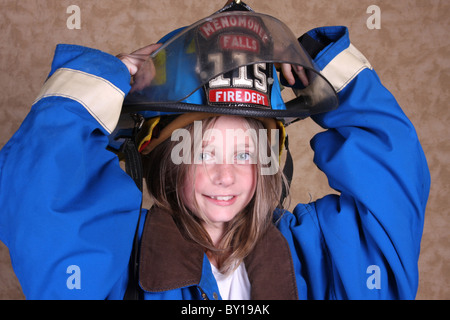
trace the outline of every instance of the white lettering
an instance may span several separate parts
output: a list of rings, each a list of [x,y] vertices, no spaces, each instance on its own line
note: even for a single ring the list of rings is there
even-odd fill
[[[67,278],[66,285],[69,290],[77,289],[77,290],[81,289],[81,271],[79,266],[75,265],[70,265],[72,266],[67,267],[66,272],[68,274],[72,274]]]
[[[269,309],[269,305],[226,305],[225,308],[225,314],[228,315],[232,314],[233,315],[266,315],[270,314]]]
[[[254,64],[254,75],[256,79],[255,80],[255,88],[260,91],[267,93],[268,88],[267,83],[267,78],[265,73],[261,72],[261,70],[266,70],[266,64],[264,63]]]
[[[372,265],[367,268],[366,273],[369,274],[373,274],[367,278],[366,284],[367,288],[371,290],[376,289],[381,289],[381,276],[380,267],[376,265]]]
[[[202,121],[194,121],[193,138],[187,129],[177,129],[172,134],[171,140],[181,142],[174,146],[171,152],[171,159],[175,165],[183,164],[200,164],[204,163],[225,164],[234,164],[241,163],[256,164],[258,160],[261,164],[261,175],[272,175],[277,173],[279,169],[278,155],[279,149],[279,129],[271,130],[270,140],[273,146],[268,150],[268,136],[267,129],[260,129],[257,134],[255,129],[250,128],[244,131],[243,129],[227,129],[225,133],[226,134],[225,141],[221,131],[213,128],[207,129],[203,134]],[[233,157],[227,157],[244,150],[252,154],[250,159],[237,159]],[[191,158],[192,142],[192,138],[194,142],[194,152],[193,163]],[[203,144],[209,141],[214,141],[214,143]],[[247,150],[244,146],[253,146]]]
[[[201,27],[203,34],[207,37],[209,37],[212,33],[216,32],[215,31],[211,23],[207,23]]]
[[[174,164],[178,165],[182,163],[190,163],[191,159],[190,155],[191,145],[191,137],[187,129],[181,128],[183,129],[178,129],[173,132],[171,136],[171,141],[181,141],[180,143],[174,146],[171,152],[171,158]]]
[[[81,12],[80,8],[76,5],[69,5],[71,6],[67,7],[66,13],[71,14],[73,14],[67,18],[66,24],[67,28],[71,30],[76,29],[81,29]]]
[[[215,92],[216,96],[215,101],[222,101],[222,95],[223,91],[219,90],[216,90]]]
[[[253,86],[253,81],[252,79],[248,79],[247,68],[248,67],[244,66],[239,68],[239,77],[233,79],[233,85],[239,87],[243,87],[252,88]]]
[[[367,8],[367,9],[366,13],[371,14],[373,14],[367,19],[366,24],[367,28],[371,30],[376,29],[381,29],[381,8],[376,5],[372,5]]]
[[[209,87],[212,89],[217,88],[230,87],[232,81],[233,85],[237,87],[244,88],[254,88],[262,92],[267,93],[268,89],[268,83],[266,74],[262,71],[266,70],[267,66],[265,63],[259,63],[253,65],[253,72],[255,77],[254,81],[248,78],[248,68],[252,66],[243,66],[239,67],[239,76],[232,79],[226,78],[222,74],[213,79],[209,83]],[[214,63],[214,69],[216,74],[222,73],[223,67],[223,56],[221,53],[209,54],[209,61]],[[245,64],[245,55],[239,53],[235,53],[232,58],[240,62],[238,64]],[[231,40],[224,38],[222,41],[227,42]]]
[[[227,87],[229,87],[231,83],[231,79],[224,78],[223,73],[210,81],[209,84],[210,88]],[[216,54],[210,54],[209,57],[209,61],[214,63],[215,73],[216,74],[218,74],[222,72],[223,64],[223,56],[220,52]]]
[[[192,306],[189,303],[187,307],[182,307],[181,312],[182,315],[208,315],[209,317],[213,317],[215,310],[216,307],[200,307]]]

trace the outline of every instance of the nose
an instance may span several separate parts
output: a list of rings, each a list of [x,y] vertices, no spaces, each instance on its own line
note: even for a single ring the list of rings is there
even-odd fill
[[[214,185],[218,185],[224,187],[230,186],[230,185],[234,184],[235,180],[235,176],[234,167],[232,164],[216,164],[212,170],[211,178]]]

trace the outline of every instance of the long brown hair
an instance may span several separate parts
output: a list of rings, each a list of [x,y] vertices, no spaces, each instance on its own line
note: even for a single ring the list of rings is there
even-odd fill
[[[274,174],[266,175],[258,174],[264,165],[259,161],[255,164],[257,171],[255,194],[249,204],[229,222],[220,243],[214,246],[207,232],[202,225],[202,219],[188,209],[181,195],[181,189],[188,173],[190,164],[174,164],[171,157],[173,148],[181,142],[168,139],[159,145],[148,155],[144,159],[145,174],[148,190],[153,201],[154,205],[170,213],[181,232],[187,239],[195,242],[202,246],[209,255],[214,257],[219,265],[219,270],[223,273],[227,273],[235,269],[252,250],[257,242],[263,235],[272,222],[273,211],[282,205],[280,201],[282,190],[282,185],[285,180],[281,170],[277,170]],[[265,128],[261,122],[252,118],[244,118],[249,129],[260,130]],[[217,117],[203,120],[202,126],[203,132],[215,124]],[[190,124],[185,128],[193,137],[194,125]],[[190,141],[190,149],[193,155],[194,142]],[[269,142],[266,148],[270,148]]]

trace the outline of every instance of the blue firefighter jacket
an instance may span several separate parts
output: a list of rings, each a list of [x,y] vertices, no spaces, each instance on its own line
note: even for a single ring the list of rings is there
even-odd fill
[[[116,125],[124,98],[130,89],[130,75],[123,63],[115,57],[94,49],[69,45],[58,45],[50,74],[24,123],[0,152],[0,239],[9,248],[12,264],[26,297],[30,299],[123,299],[128,280],[128,264],[142,196],[133,181],[120,167],[116,155],[106,150],[109,135]],[[339,191],[340,195],[330,195],[309,204],[298,204],[293,212],[284,213],[269,234],[269,243],[279,242],[287,249],[283,255],[262,244],[255,261],[272,261],[286,255],[287,262],[280,261],[280,273],[290,273],[290,290],[296,290],[294,297],[302,299],[414,299],[418,286],[418,262],[425,210],[430,184],[428,166],[414,128],[393,97],[383,86],[366,58],[351,44],[346,27],[325,27],[308,32],[313,38],[326,37],[332,42],[316,56],[315,62],[339,94],[340,108],[312,118],[325,129],[311,140],[315,163],[327,176],[331,187]],[[163,230],[148,243],[161,251],[152,261],[150,253],[141,271],[141,285],[146,299],[178,299],[221,298],[206,255],[192,247],[191,255],[181,262],[191,278],[171,280],[170,269],[175,262],[163,258],[162,253],[176,256],[162,232],[173,227],[156,213],[155,223],[145,230]],[[265,288],[258,274],[258,265],[248,261],[249,277],[255,292],[273,292],[272,288]]]

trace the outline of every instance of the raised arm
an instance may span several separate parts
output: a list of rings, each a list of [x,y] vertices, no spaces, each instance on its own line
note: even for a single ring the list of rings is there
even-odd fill
[[[430,178],[426,160],[414,128],[390,93],[382,84],[366,58],[351,44],[346,27],[327,27],[313,30],[307,34],[324,47],[315,58],[316,63],[338,92],[340,107],[333,111],[312,118],[326,130],[316,135],[310,143],[315,152],[314,162],[327,175],[330,186],[340,192],[340,196],[330,195],[310,205],[299,205],[294,211],[297,220],[291,220],[289,228],[294,231],[291,246],[297,241],[296,246],[305,279],[309,298],[368,299],[414,298],[418,287],[418,262],[425,210],[430,184]]]
[[[129,59],[124,63],[115,57],[99,51],[78,46],[60,45],[56,50],[51,72],[30,112],[19,129],[0,152],[0,238],[9,248],[12,264],[26,297],[33,299],[87,299],[122,298],[126,284],[128,263],[142,195],[131,179],[123,172],[115,155],[107,150],[108,135],[116,126],[124,97],[130,89],[130,71],[137,62]]]

